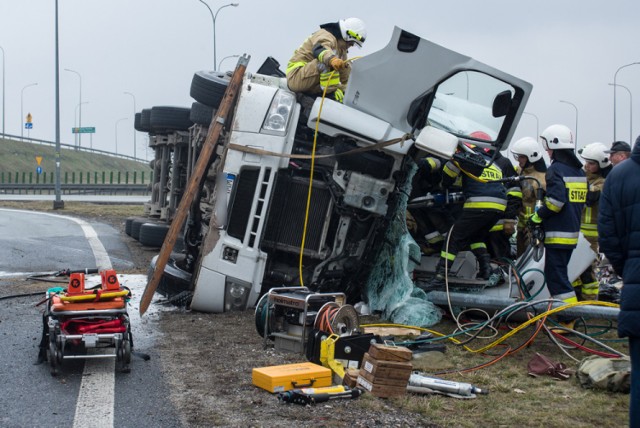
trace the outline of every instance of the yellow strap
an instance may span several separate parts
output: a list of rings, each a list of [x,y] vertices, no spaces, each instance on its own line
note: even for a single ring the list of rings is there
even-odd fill
[[[60,295],[59,297],[61,301],[75,302],[80,301],[84,301],[105,300],[114,298],[127,296],[130,292],[125,290],[126,291],[109,292],[101,293],[98,299],[98,294],[86,294],[67,296],[69,295]]]

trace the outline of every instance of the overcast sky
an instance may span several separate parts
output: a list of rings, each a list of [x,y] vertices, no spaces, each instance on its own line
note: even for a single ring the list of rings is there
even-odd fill
[[[303,0],[237,0],[241,5],[220,10],[216,20],[217,62],[230,55],[251,54],[248,71],[255,71],[269,55],[277,59],[284,69],[292,52],[319,24],[353,16],[362,18],[368,26],[368,36],[364,49],[351,49],[350,56],[365,55],[386,46],[394,25],[533,83],[533,92],[525,110],[539,118],[539,132],[552,123],[563,123],[575,129],[576,109],[560,99],[574,103],[578,110],[578,146],[597,141],[610,144],[613,140],[613,78],[620,66],[640,61],[640,2],[636,0],[601,1],[585,0],[462,0],[458,1],[406,0],[363,0],[322,3]],[[77,124],[80,78],[65,68],[77,71],[82,80],[82,127],[95,126],[96,135],[82,137],[82,146],[114,151],[117,131],[118,152],[133,155],[133,98],[123,92],[135,94],[136,111],[161,105],[190,107],[193,100],[188,96],[194,71],[213,69],[213,24],[208,9],[197,0],[59,0],[59,23],[61,142],[73,144],[71,128]],[[5,133],[20,136],[22,123],[21,112],[33,115],[32,138],[55,140],[55,0],[0,0],[0,46],[5,51]],[[640,129],[640,64],[620,70],[616,82],[627,87],[633,95],[635,119],[632,140],[636,138]],[[616,139],[630,140],[630,100],[628,91],[618,86]],[[523,115],[514,138],[536,135],[536,121],[533,115]],[[137,132],[137,155],[144,155],[147,135]],[[222,69],[234,68],[236,57],[224,60]],[[212,11],[230,2],[209,0]]]

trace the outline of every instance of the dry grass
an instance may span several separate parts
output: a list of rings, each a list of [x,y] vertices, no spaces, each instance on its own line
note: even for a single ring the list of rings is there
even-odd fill
[[[441,374],[444,379],[470,383],[489,390],[489,395],[479,395],[476,399],[464,400],[440,396],[424,396],[408,395],[401,399],[395,399],[394,403],[404,409],[422,414],[436,424],[449,427],[539,427],[621,427],[628,426],[629,395],[582,388],[575,377],[565,381],[559,381],[547,376],[533,378],[527,374],[527,362],[538,352],[557,362],[561,362],[575,370],[580,365],[565,354],[543,334],[539,334],[532,344],[488,367],[468,373]],[[491,360],[504,351],[507,347],[499,346],[488,351],[492,355],[483,355],[470,352],[461,347],[449,344],[446,353],[446,361],[453,369],[462,371],[466,368],[484,364]],[[528,338],[533,330],[527,328],[506,342],[514,349]],[[453,331],[454,324],[445,320],[433,329],[446,333]],[[629,352],[626,342],[610,342],[606,344],[624,353]],[[580,360],[590,355],[585,352],[573,349],[568,351],[574,358]],[[477,349],[487,344],[490,340],[475,340],[469,344],[470,348]],[[421,367],[418,359],[413,367],[430,373],[429,367]],[[615,331],[611,330],[603,336],[608,339],[616,339]],[[601,325],[606,321],[592,320]]]
[[[54,210],[52,201],[0,201],[0,207],[45,212],[54,212],[61,215],[81,215],[98,218],[103,217],[122,217],[122,220],[127,217],[132,216],[140,216],[144,213],[142,204],[136,205],[125,205],[105,204],[65,201],[63,210]]]

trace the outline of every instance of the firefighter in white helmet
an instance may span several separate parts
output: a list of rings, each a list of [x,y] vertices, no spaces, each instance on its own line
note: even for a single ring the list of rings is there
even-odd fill
[[[543,157],[543,149],[540,143],[536,139],[529,137],[525,137],[518,140],[511,145],[509,149],[514,159],[518,164],[517,171],[520,176],[527,176],[535,178],[536,180],[528,179],[519,181],[522,202],[520,212],[518,213],[517,234],[517,257],[523,253],[530,241],[530,235],[527,228],[527,220],[534,212],[538,190],[540,187],[544,191],[546,187],[545,175],[547,170],[547,166]]]
[[[580,230],[591,245],[592,250],[597,254],[598,252],[598,239],[597,222],[599,207],[600,194],[603,188],[607,176],[613,167],[608,151],[608,147],[604,144],[599,142],[595,142],[587,145],[577,152],[585,162],[584,169],[586,173],[588,185],[588,189],[586,201],[582,214]],[[580,300],[598,300],[599,284],[595,274],[596,263],[594,263],[573,283],[576,294]]]
[[[543,226],[545,234],[545,265],[544,272],[551,298],[570,303],[577,302],[577,297],[568,276],[568,263],[578,242],[581,215],[587,197],[587,180],[580,161],[574,153],[575,143],[571,130],[563,125],[551,125],[543,131],[540,137],[542,145],[548,152],[551,162],[546,174],[546,194],[543,205],[529,219],[530,223]],[[557,320],[567,328],[573,328],[575,321],[565,315],[558,315]]]
[[[358,18],[347,18],[337,22],[320,25],[320,29],[307,38],[295,52],[289,61],[286,72],[288,86],[290,90],[315,95],[321,94],[325,89],[336,100],[342,103],[350,71],[350,64],[347,60],[347,50],[354,45],[362,46],[367,36],[367,31],[364,22]]]

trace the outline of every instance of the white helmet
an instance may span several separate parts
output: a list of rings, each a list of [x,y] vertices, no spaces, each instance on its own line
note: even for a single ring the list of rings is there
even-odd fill
[[[571,130],[566,125],[555,124],[546,128],[540,136],[541,142],[546,149],[551,150],[569,149],[574,150],[575,148],[575,144]]]
[[[356,43],[360,48],[365,41],[367,34],[366,27],[364,23],[361,19],[352,17],[339,21],[339,25],[342,37],[346,42],[352,42]]]
[[[529,162],[533,163],[537,161],[542,158],[542,148],[539,142],[535,139],[531,137],[525,137],[520,139],[513,143],[509,149],[514,157],[515,160],[517,161],[518,156],[522,155],[528,158]]]
[[[611,163],[608,155],[605,151],[609,148],[604,144],[600,142],[595,142],[589,144],[578,150],[579,155],[585,160],[597,162],[600,168],[604,168],[608,167]]]

